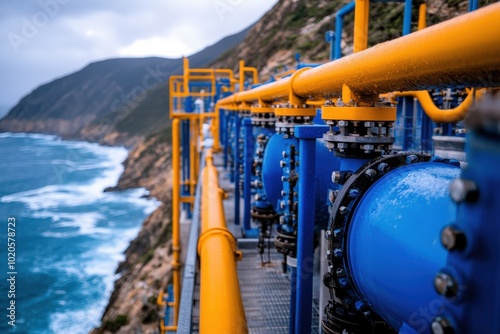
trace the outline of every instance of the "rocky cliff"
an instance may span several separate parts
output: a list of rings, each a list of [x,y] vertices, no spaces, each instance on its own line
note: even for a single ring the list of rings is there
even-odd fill
[[[351,1],[347,0],[281,0],[254,25],[242,42],[222,55],[210,65],[216,68],[228,68],[238,71],[238,60],[244,59],[247,65],[258,67],[261,81],[265,81],[277,70],[283,69],[283,65],[289,67],[296,65],[295,54],[300,53],[302,57],[301,61],[308,63],[323,63],[329,60],[329,45],[325,40],[325,33],[329,30],[334,30],[336,12]],[[402,33],[404,2],[371,2],[370,7],[369,35],[368,42],[370,46],[399,37]],[[468,6],[468,1],[460,0],[427,0],[427,24],[430,26],[467,12]],[[343,55],[352,54],[353,30],[353,13],[344,16],[344,27],[341,44]],[[417,31],[418,13],[418,5],[425,1],[413,1],[412,20],[412,31]],[[478,5],[483,6],[496,2],[493,0],[482,0]]]
[[[144,187],[150,190],[151,195],[160,200],[162,204],[144,221],[140,233],[131,243],[125,252],[125,261],[120,264],[117,271],[121,276],[116,282],[107,307],[103,315],[101,327],[95,329],[93,333],[113,332],[126,333],[153,333],[158,325],[158,309],[156,301],[159,291],[164,289],[170,278],[171,248],[171,212],[170,208],[171,174],[170,133],[167,129],[156,134],[149,136],[135,146],[130,152],[124,163],[125,168],[116,187],[107,189],[109,191],[138,187]]]

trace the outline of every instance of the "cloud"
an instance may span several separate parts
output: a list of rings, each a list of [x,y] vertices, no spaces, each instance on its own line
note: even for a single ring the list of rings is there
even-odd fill
[[[40,0],[36,1],[0,1],[0,73],[5,83],[4,88],[0,92],[0,104],[14,104],[24,95],[40,84],[75,71],[94,61],[117,57],[131,57],[154,56],[173,58],[194,53],[216,42],[224,37],[242,30],[259,19],[278,0],[188,0],[176,1],[154,0],[88,0],[84,1],[72,0]]]

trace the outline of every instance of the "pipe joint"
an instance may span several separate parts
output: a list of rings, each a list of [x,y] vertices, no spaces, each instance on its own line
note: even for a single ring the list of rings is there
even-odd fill
[[[242,253],[238,251],[237,250],[235,237],[226,229],[228,228],[211,228],[211,229],[201,234],[199,238],[198,245],[198,254],[202,255],[201,254],[202,248],[203,248],[203,244],[208,240],[215,237],[221,237],[221,236],[227,239],[228,240],[232,250],[235,255],[235,258],[241,258],[242,256],[243,255],[237,255],[238,252],[241,254]]]

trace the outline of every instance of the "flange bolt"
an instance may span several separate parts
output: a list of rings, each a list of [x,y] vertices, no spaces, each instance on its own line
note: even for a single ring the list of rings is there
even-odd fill
[[[444,272],[438,272],[434,279],[434,286],[437,292],[441,295],[446,297],[450,299],[456,297],[458,293],[458,286],[456,282],[452,277],[452,276]]]
[[[470,202],[477,200],[479,194],[478,189],[476,183],[470,180],[459,178],[452,181],[449,188],[450,195],[453,200],[458,203],[465,201]]]
[[[449,320],[445,318],[441,317],[436,317],[433,321],[431,325],[432,331],[433,334],[454,334],[455,332]]]
[[[442,230],[441,235],[441,242],[444,247],[449,251],[458,250],[464,250],[467,244],[467,240],[465,234],[461,231],[451,226],[447,226]]]

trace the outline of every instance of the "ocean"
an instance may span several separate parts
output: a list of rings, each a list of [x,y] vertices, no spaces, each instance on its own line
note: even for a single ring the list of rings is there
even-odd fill
[[[102,192],[107,187],[115,185],[123,169],[121,162],[128,156],[125,148],[105,147],[90,143],[60,140],[56,137],[44,135],[0,133],[0,333],[86,333],[99,323],[116,278],[115,271],[130,240],[135,238],[143,221],[159,204],[155,199],[145,199],[146,189],[135,189],[118,192]]]

